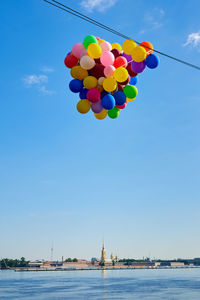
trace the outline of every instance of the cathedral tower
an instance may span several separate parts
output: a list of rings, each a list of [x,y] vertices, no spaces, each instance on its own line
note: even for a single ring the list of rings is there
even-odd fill
[[[99,261],[103,264],[105,264],[106,258],[106,253],[104,245],[104,239],[103,237],[103,242],[101,254],[101,261]]]

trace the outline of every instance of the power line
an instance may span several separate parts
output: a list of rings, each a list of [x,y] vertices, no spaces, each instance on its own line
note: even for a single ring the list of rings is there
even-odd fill
[[[58,8],[66,12],[79,18],[83,20],[99,27],[112,33],[125,39],[133,39],[129,37],[107,26],[99,22],[94,19],[87,16],[59,2],[55,0],[49,0],[51,1],[46,0],[42,0],[52,5],[53,6]],[[196,69],[200,71],[200,67],[196,65],[190,63],[180,59],[167,54],[158,50],[154,49],[153,51],[161,55],[191,67]],[[140,42],[133,40],[138,44],[140,44]]]
[[[73,12],[68,9],[66,9],[55,4],[47,0],[43,0],[46,2],[56,7],[73,15],[78,17],[79,18],[84,20],[99,27],[111,32],[112,33],[122,37],[126,39],[128,38],[125,35],[121,34],[116,31],[112,29],[110,29],[106,26],[94,20],[93,20],[90,18],[79,13],[80,12],[75,13]],[[64,4],[59,4],[65,7],[68,7],[64,5],[62,5]],[[60,3],[58,2],[56,1],[56,3]],[[53,1],[55,0],[51,0]]]

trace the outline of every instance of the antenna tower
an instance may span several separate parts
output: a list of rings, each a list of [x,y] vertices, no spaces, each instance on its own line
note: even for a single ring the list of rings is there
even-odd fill
[[[53,261],[53,243],[52,241],[51,252],[50,261]]]

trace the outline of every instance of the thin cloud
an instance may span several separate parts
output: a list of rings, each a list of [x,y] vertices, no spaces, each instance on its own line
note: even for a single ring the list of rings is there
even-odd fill
[[[51,95],[55,93],[53,90],[49,90],[45,87],[47,86],[42,85],[44,86],[39,87],[39,91],[46,95]]]
[[[47,73],[51,73],[55,71],[52,67],[45,66],[44,65],[41,69],[42,72]]]
[[[145,32],[154,30],[158,29],[163,26],[163,18],[165,15],[165,11],[161,8],[154,8],[151,13],[149,12],[146,13],[143,20],[144,20],[144,22],[148,27],[143,29],[138,33],[143,34],[145,33]]]
[[[45,75],[38,75],[32,74],[34,75],[28,75],[24,76],[23,80],[26,86],[29,87],[33,86],[34,85],[38,85],[45,82],[48,82],[48,77]]]
[[[161,17],[165,15],[165,13],[163,9],[161,9],[163,8],[159,9],[159,12]]]
[[[100,12],[103,12],[107,10],[113,6],[115,5],[115,3],[119,0],[82,0],[80,4],[83,8],[89,12],[94,12],[92,11],[96,10]]]
[[[198,32],[189,34],[185,43],[184,45],[183,43],[184,48],[186,46],[190,46],[194,48],[200,47],[200,31]]]
[[[51,95],[55,93],[53,90],[49,90],[46,86],[45,83],[49,82],[48,81],[48,76],[46,75],[41,74],[37,75],[36,74],[32,74],[30,75],[26,75],[23,77],[23,81],[26,88],[31,88],[36,87],[39,92],[45,95]]]

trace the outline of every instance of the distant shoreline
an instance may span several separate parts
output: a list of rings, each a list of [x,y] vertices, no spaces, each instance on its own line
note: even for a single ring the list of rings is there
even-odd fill
[[[98,268],[58,268],[52,269],[48,268],[44,269],[28,269],[30,268],[18,269],[14,268],[8,270],[12,270],[16,272],[44,272],[51,271],[49,272],[58,271],[92,271],[99,270],[103,271],[110,270],[142,270],[146,269],[150,270],[171,269],[193,269],[200,268],[200,266],[178,266],[168,267],[162,266],[164,267],[152,267],[154,268],[148,267],[116,267],[110,268],[112,267]]]

